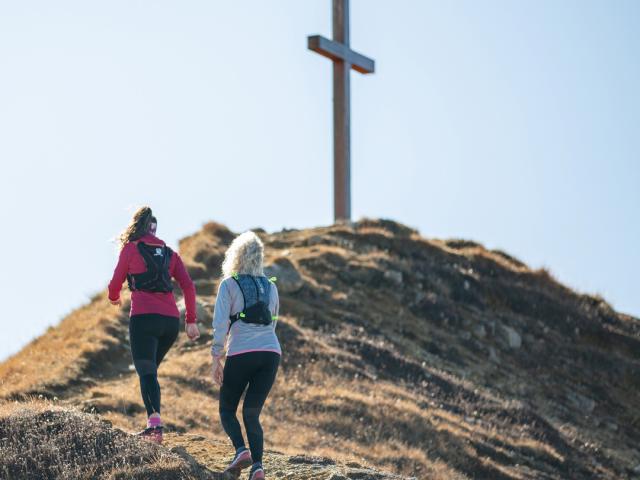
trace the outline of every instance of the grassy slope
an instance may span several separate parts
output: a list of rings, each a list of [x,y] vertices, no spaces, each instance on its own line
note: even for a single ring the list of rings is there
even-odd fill
[[[229,447],[226,443],[195,435],[168,434],[162,447],[127,434],[95,416],[55,406],[45,401],[33,401],[26,404],[6,404],[0,407],[0,477],[13,479],[64,480],[94,479],[127,480],[230,480],[223,472],[229,457]],[[271,478],[334,480],[341,479],[402,480],[400,477],[375,471],[356,465],[340,465],[328,459],[300,455],[291,457],[275,452],[267,451],[264,460],[265,467]]]
[[[300,452],[371,464],[422,478],[492,478],[622,478],[634,464],[638,434],[636,413],[640,349],[639,320],[617,314],[601,299],[577,294],[554,281],[546,271],[533,271],[502,252],[488,251],[474,242],[426,240],[404,226],[384,221],[366,221],[353,225],[264,234],[269,263],[275,262],[284,269],[281,286],[282,316],[278,329],[285,353],[277,383],[263,417],[271,446],[291,455]],[[109,309],[104,296],[99,296],[0,366],[0,396],[17,400],[32,392],[59,399],[59,403],[98,413],[121,428],[133,430],[142,425],[144,416],[127,350],[126,312]],[[203,339],[193,346],[182,337],[160,370],[166,419],[171,430],[224,439],[217,417],[217,390],[208,378],[210,327],[205,323]],[[213,222],[181,242],[180,249],[197,284],[202,313],[210,314],[222,255],[233,233]],[[301,275],[301,287],[287,293],[287,272]],[[523,345],[512,349],[507,342],[509,327],[519,334]]]

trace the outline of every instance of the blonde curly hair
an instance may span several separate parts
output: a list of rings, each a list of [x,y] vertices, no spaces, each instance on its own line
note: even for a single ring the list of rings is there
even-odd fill
[[[256,276],[260,276],[264,275],[263,267],[264,255],[264,245],[260,238],[252,231],[248,231],[241,234],[235,238],[225,253],[225,258],[222,264],[222,272],[223,278],[231,276],[235,273],[242,274],[248,274]]]

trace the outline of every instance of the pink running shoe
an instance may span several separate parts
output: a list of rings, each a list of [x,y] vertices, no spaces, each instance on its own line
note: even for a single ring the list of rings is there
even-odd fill
[[[156,427],[149,427],[136,434],[146,440],[156,442],[154,443],[162,444],[163,440],[163,426],[158,426]]]
[[[265,478],[264,470],[260,467],[257,468],[251,471],[249,478],[249,480],[264,480]]]
[[[224,473],[229,474],[237,478],[240,476],[242,470],[252,466],[253,463],[250,451],[248,449],[238,453],[237,453],[230,465],[225,469]]]

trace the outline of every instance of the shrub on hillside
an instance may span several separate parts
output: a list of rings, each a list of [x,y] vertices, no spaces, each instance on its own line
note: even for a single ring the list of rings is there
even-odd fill
[[[194,467],[183,458],[176,454],[114,428],[107,422],[98,420],[95,416],[67,410],[22,408],[4,415],[0,420],[0,478],[23,479],[155,479],[169,479],[208,478],[204,471],[194,471]]]

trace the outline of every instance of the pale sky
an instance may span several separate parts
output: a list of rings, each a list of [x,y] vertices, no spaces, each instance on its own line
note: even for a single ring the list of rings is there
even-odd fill
[[[150,204],[159,219],[159,235],[171,244],[213,219],[237,231],[259,226],[272,230],[332,223],[331,96],[331,62],[305,49],[307,34],[330,35],[330,0],[70,1],[0,0],[0,187],[3,265],[0,289],[4,312],[0,320],[0,359],[14,352],[107,285],[116,259],[116,247],[108,241],[126,226],[134,206]],[[619,310],[640,316],[639,280],[640,132],[640,2],[631,0],[427,1],[352,0],[352,48],[377,60],[375,75],[352,74],[353,217],[388,217],[419,229],[426,237],[461,237],[505,250],[536,268],[546,266],[558,279],[581,292],[601,294]]]

